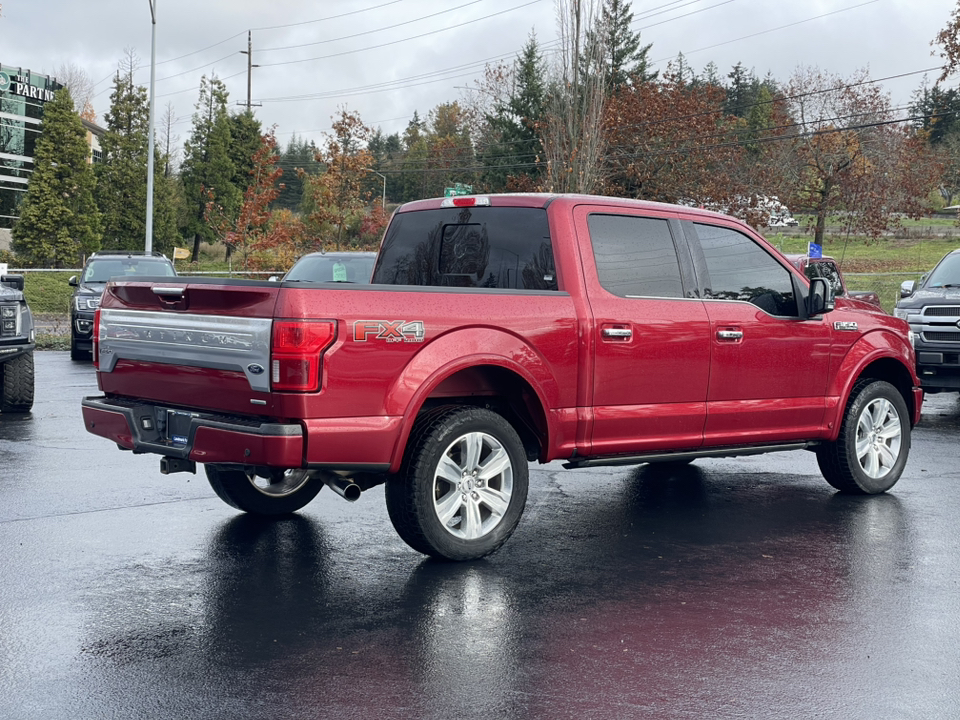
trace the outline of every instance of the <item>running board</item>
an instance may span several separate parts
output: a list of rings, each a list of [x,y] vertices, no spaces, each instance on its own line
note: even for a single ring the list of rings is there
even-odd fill
[[[564,469],[572,469],[589,467],[634,465],[645,463],[672,462],[711,457],[729,457],[805,449],[815,446],[817,442],[806,441],[797,443],[757,446],[732,446],[683,452],[657,453],[627,456],[587,457],[580,459],[572,459],[563,464]]]

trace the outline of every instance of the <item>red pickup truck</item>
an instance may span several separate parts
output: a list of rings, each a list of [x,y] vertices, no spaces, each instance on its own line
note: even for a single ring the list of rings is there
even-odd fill
[[[490,195],[426,200],[405,204],[390,219],[370,284],[170,278],[113,281],[107,286],[97,317],[95,356],[102,395],[83,399],[85,428],[134,452],[159,454],[162,473],[193,471],[202,462],[213,490],[228,504],[250,513],[277,514],[299,510],[326,484],[348,500],[383,482],[389,515],[400,536],[417,551],[454,560],[479,558],[499,548],[517,526],[526,501],[529,461],[563,460],[567,468],[652,462],[682,464],[699,458],[812,449],[828,483],[844,492],[877,493],[891,488],[903,472],[922,401],[907,324],[891,315],[833,306],[829,283],[821,277],[809,280],[748,226],[724,215],[684,207],[603,197],[558,195]]]

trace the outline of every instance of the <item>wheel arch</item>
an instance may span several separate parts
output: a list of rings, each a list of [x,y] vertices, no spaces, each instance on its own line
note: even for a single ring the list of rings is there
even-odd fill
[[[857,381],[866,378],[886,381],[895,387],[903,398],[908,410],[911,428],[915,425],[919,414],[919,406],[915,388],[919,386],[913,368],[909,365],[910,355],[907,351],[898,345],[892,345],[888,342],[878,343],[868,335],[860,339],[847,354],[833,378],[833,383],[829,395],[840,398],[827,418],[827,425],[831,429],[830,440],[836,440],[844,412],[850,400],[850,395]]]
[[[388,396],[388,413],[403,416],[403,424],[392,455],[390,473],[399,471],[413,425],[421,412],[437,405],[472,405],[491,408],[505,417],[518,433],[527,452],[528,459],[544,458],[551,436],[551,419],[548,410],[559,395],[559,391],[546,363],[527,343],[507,333],[492,331],[480,334],[470,334],[470,346],[487,350],[464,355],[462,342],[453,334],[444,342],[436,341],[416,356],[395,381]],[[433,348],[436,343],[444,347]]]

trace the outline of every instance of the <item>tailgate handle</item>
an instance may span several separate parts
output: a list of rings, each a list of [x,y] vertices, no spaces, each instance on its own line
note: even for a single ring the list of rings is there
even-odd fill
[[[160,296],[181,298],[185,289],[181,287],[162,287],[156,286],[152,288],[153,293]]]

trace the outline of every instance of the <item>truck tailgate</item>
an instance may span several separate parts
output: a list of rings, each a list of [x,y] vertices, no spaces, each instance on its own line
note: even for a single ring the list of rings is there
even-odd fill
[[[219,278],[157,283],[138,281],[111,282],[104,294],[100,312],[99,379],[101,390],[110,393],[192,407],[247,413],[258,407],[268,412],[270,404],[269,369],[273,313],[280,287],[277,283]]]

